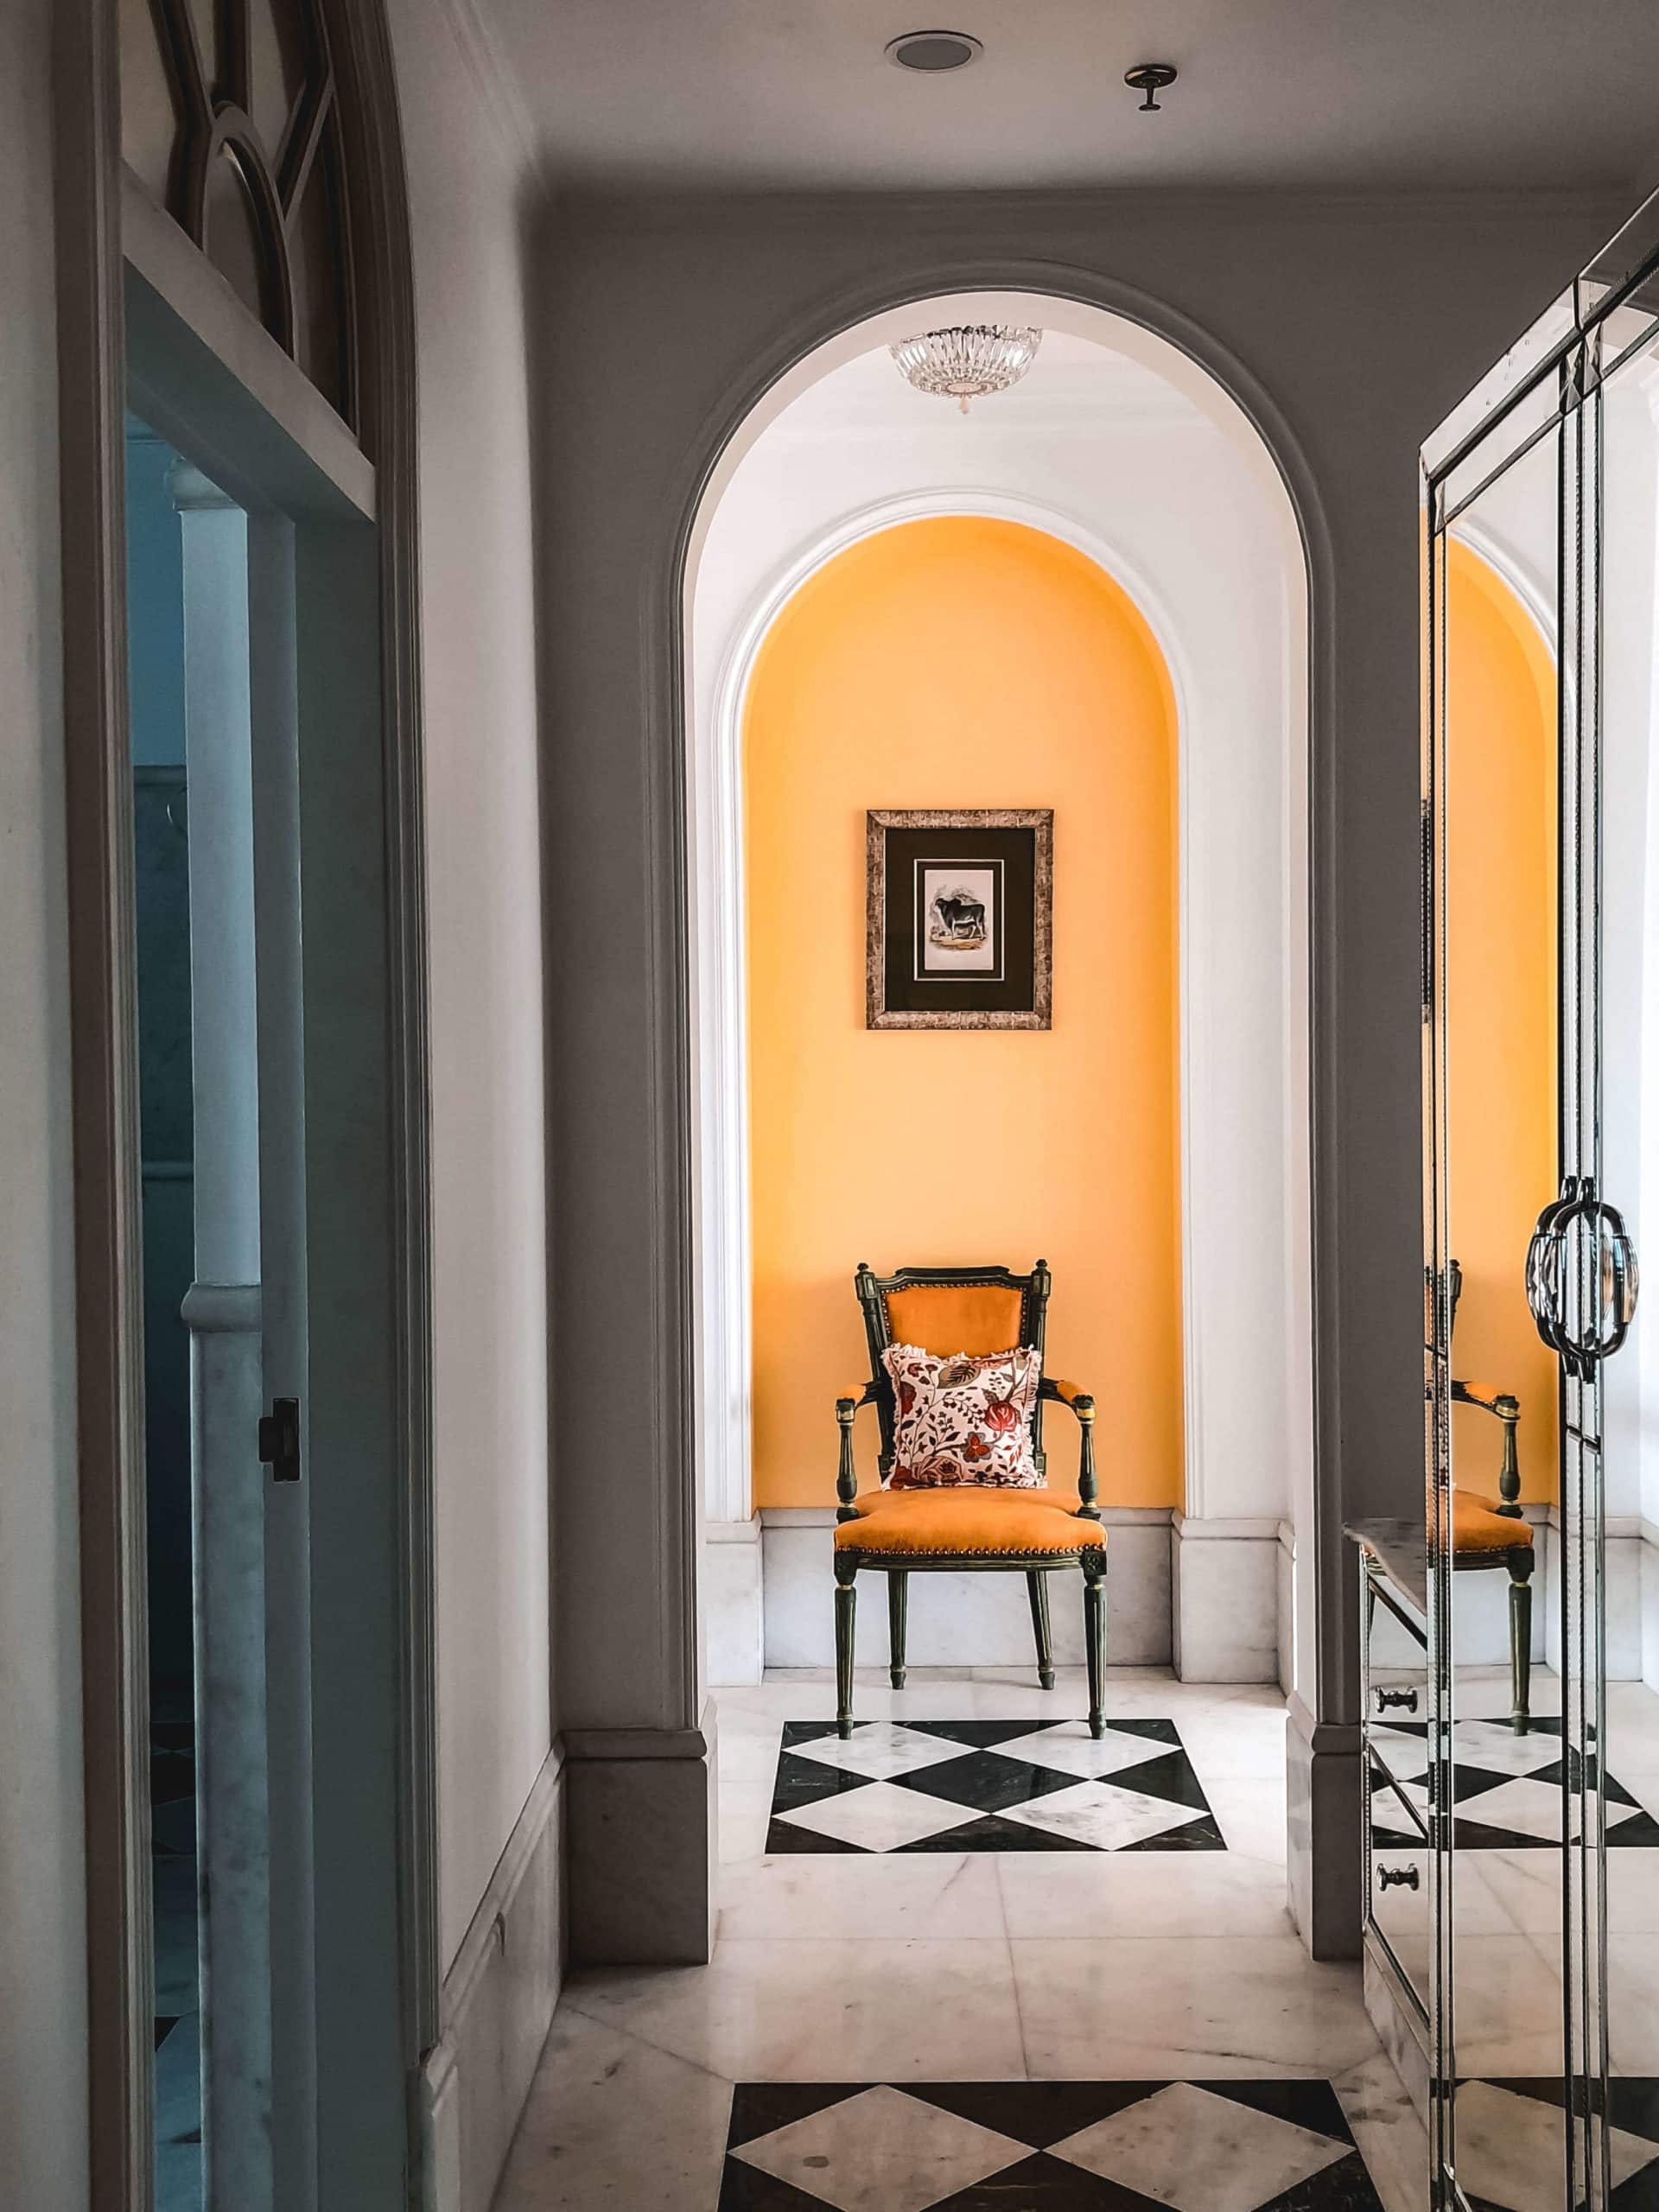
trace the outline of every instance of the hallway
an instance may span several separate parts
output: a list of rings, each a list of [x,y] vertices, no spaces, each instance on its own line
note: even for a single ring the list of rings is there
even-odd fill
[[[1082,1670],[1062,1669],[1056,1693],[1042,1694],[1021,1670],[918,1670],[899,1693],[875,1670],[860,1677],[853,1742],[836,1745],[827,1675],[777,1671],[760,1688],[719,1693],[721,1906],[715,1955],[708,1967],[572,1972],[498,2197],[497,2212],[648,2204],[692,2212],[790,2212],[826,2202],[855,2212],[1177,2206],[1186,2211],[1408,2212],[1421,2189],[1421,2136],[1364,2012],[1357,1967],[1311,1961],[1286,1912],[1284,1704],[1276,1689],[1184,1685],[1163,1669],[1124,1669],[1109,1675],[1107,1739],[1090,1746],[1081,1726]]]

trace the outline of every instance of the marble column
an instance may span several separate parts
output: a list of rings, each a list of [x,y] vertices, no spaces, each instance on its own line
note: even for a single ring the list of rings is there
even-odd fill
[[[265,1630],[264,1473],[257,1456],[257,1423],[264,1408],[256,963],[246,516],[194,467],[178,463],[169,482],[182,533],[186,747],[188,768],[195,1188],[194,1279],[183,1306],[191,1346],[198,1860],[204,2185],[207,2206],[267,2212],[271,2204],[271,1979]]]

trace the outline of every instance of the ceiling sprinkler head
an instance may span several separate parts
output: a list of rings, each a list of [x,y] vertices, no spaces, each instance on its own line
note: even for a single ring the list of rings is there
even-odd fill
[[[1125,73],[1125,83],[1145,95],[1138,111],[1161,111],[1161,104],[1154,95],[1173,84],[1179,73],[1173,65],[1160,62],[1151,62],[1135,66]]]

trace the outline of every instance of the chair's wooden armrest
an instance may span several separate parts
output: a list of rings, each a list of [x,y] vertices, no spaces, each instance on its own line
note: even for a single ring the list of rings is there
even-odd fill
[[[1039,1386],[1039,1397],[1065,1403],[1082,1418],[1093,1416],[1094,1397],[1078,1383],[1063,1377],[1044,1376]]]
[[[840,1389],[836,1394],[836,1403],[837,1409],[850,1403],[855,1411],[864,1403],[871,1402],[874,1396],[874,1385],[868,1382]]]
[[[1502,1392],[1484,1382],[1453,1378],[1451,1386],[1451,1395],[1454,1402],[1467,1403],[1498,1414],[1500,1418],[1508,1418],[1519,1413],[1519,1402],[1513,1395]]]

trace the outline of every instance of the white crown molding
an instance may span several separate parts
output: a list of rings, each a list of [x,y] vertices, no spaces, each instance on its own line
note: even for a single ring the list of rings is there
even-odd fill
[[[475,0],[438,0],[438,8],[448,24],[499,137],[524,159],[530,171],[543,173],[546,161],[529,107],[522,96],[519,79],[503,53],[496,31]]]

